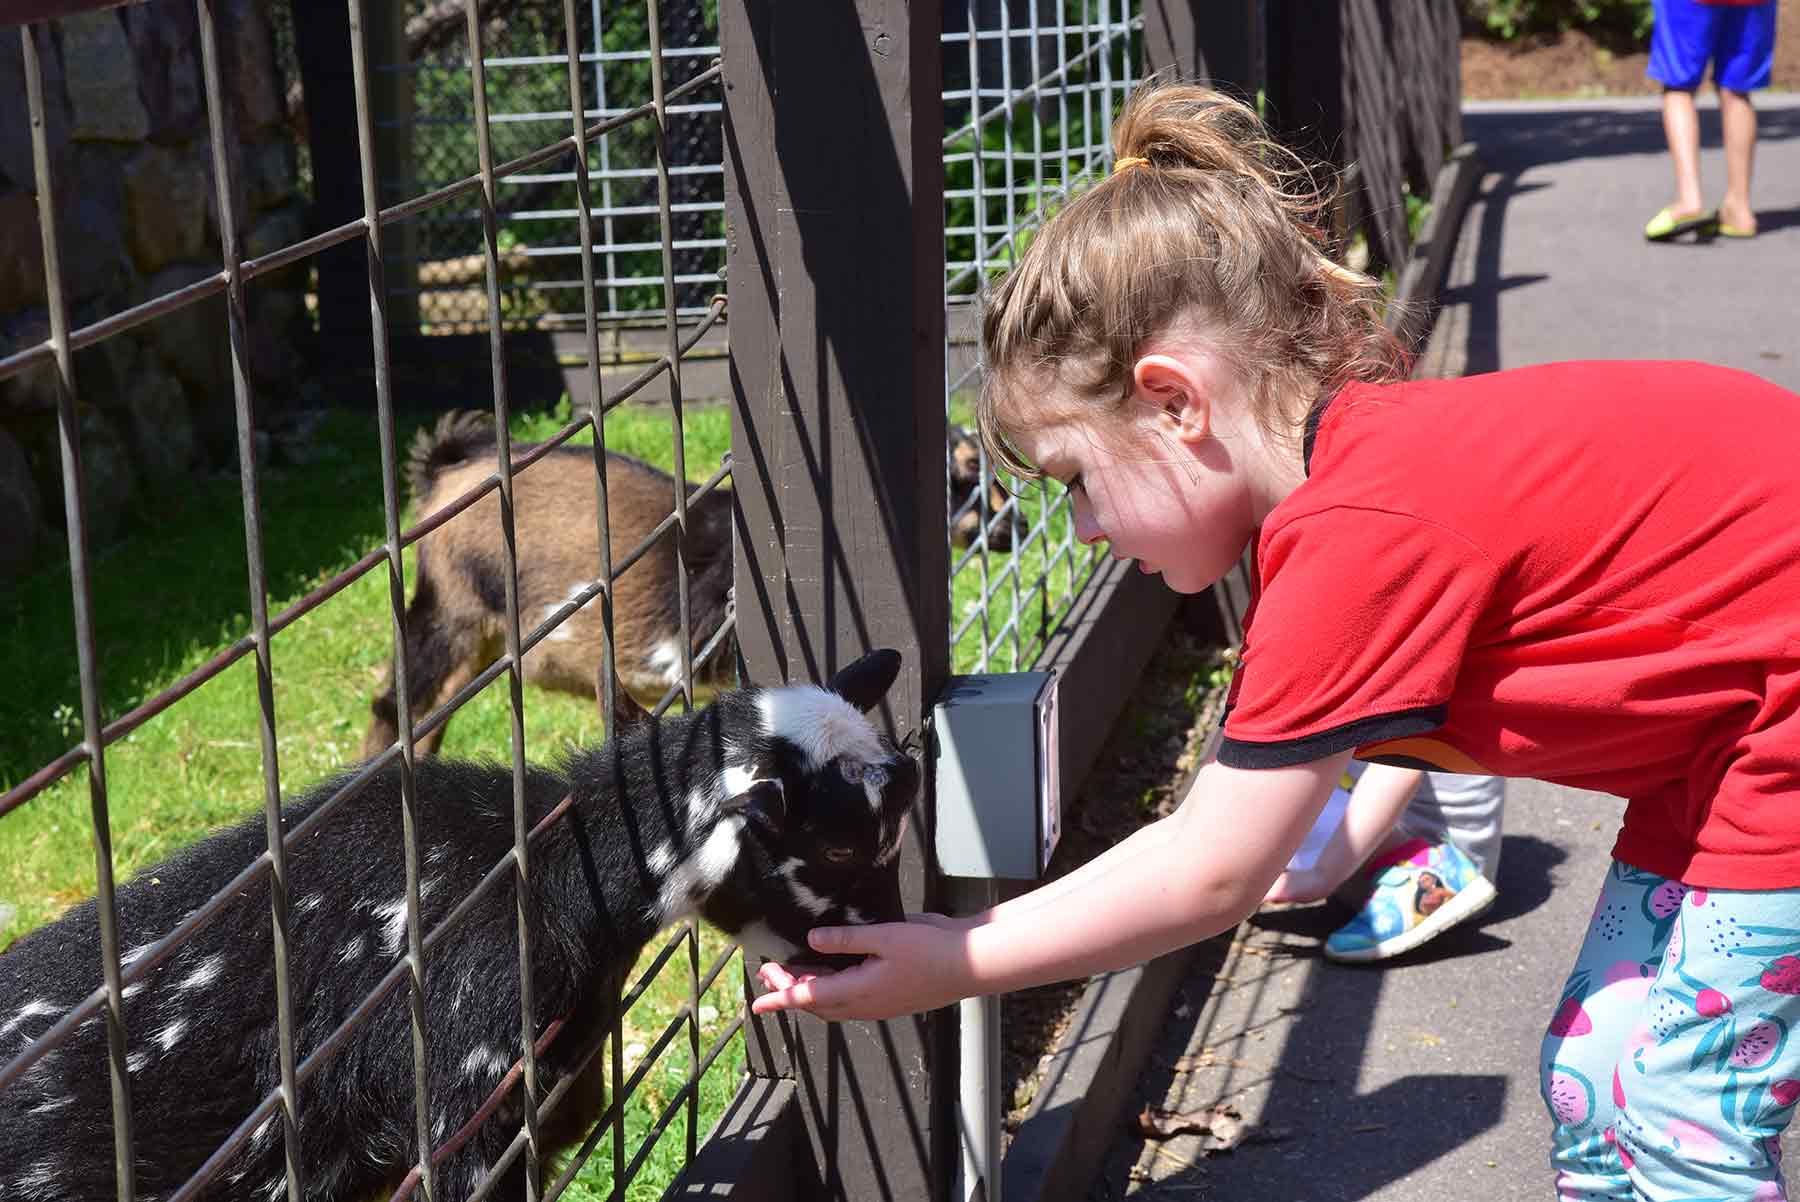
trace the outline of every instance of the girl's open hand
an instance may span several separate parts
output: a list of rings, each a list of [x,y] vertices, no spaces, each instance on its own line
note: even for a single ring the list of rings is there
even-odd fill
[[[885,1019],[936,1009],[970,994],[963,921],[942,916],[920,914],[900,923],[814,928],[809,934],[809,946],[821,953],[865,955],[864,963],[844,970],[794,974],[781,964],[767,963],[760,970],[759,979],[771,991],[753,1000],[752,1011],[762,1014],[791,1009],[803,1010],[829,1021]]]

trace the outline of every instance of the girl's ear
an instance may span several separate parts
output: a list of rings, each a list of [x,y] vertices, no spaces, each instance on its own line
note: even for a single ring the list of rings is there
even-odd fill
[[[1153,353],[1140,358],[1134,368],[1134,380],[1138,393],[1160,411],[1156,416],[1160,428],[1169,435],[1190,444],[1204,441],[1211,436],[1212,412],[1212,397],[1202,378],[1189,363],[1175,356]]]

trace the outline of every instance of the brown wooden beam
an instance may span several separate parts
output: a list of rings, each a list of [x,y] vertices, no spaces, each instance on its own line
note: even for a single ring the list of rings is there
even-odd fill
[[[745,669],[754,683],[820,680],[870,647],[896,647],[905,664],[882,717],[896,735],[917,729],[947,677],[949,661],[944,482],[943,132],[938,14],[900,0],[839,0],[831,5],[727,0],[720,3],[734,439],[734,495],[737,500],[736,608]],[[934,1070],[953,1080],[953,1024],[935,1016],[880,1024],[756,1023],[750,1034],[752,1072],[792,1074],[827,1197],[860,1201],[945,1198],[955,1136],[933,1082]],[[907,908],[935,907],[938,889],[929,864],[931,799],[924,798],[901,862]]]

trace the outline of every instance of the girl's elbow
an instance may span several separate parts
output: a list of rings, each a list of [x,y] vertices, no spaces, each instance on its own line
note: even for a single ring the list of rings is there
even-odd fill
[[[1257,911],[1274,880],[1262,883],[1242,877],[1208,877],[1197,876],[1185,891],[1184,906],[1189,927],[1196,932],[1195,939],[1207,938],[1232,928]]]

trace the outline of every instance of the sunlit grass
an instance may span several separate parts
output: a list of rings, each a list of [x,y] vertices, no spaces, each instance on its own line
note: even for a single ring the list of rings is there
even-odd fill
[[[250,632],[243,515],[236,475],[196,481],[186,498],[162,502],[171,511],[92,560],[94,624],[106,722],[118,718]],[[107,750],[105,762],[115,873],[122,880],[214,830],[257,811],[263,793],[255,663],[247,656]],[[393,645],[387,574],[379,567],[274,637],[271,655],[281,788],[290,797],[358,758],[369,710]],[[333,413],[317,433],[317,459],[305,466],[263,473],[263,537],[272,616],[352,564],[383,540],[379,446],[372,418]],[[82,739],[68,572],[46,569],[0,597],[0,627],[10,688],[0,697],[0,787],[8,789]],[[0,821],[0,899],[15,909],[0,928],[0,948],[95,890],[88,773],[81,768]],[[526,752],[544,760],[569,743],[595,743],[604,735],[592,700],[526,687]],[[509,685],[503,675],[458,713],[446,732],[443,755],[504,760],[510,757]],[[679,954],[626,1017],[624,1045],[629,1065],[688,1003],[687,956]],[[685,1031],[669,1045],[626,1109],[627,1158],[685,1081],[691,1056]],[[661,411],[622,407],[607,418],[608,444],[668,468],[673,458],[669,418]],[[689,408],[685,447],[690,476],[707,478],[730,446],[729,411],[715,406]],[[686,1157],[684,1105],[627,1192],[632,1200],[658,1197]],[[723,1052],[701,1083],[698,1133],[703,1134],[736,1090],[744,1067],[741,1035]],[[702,1054],[742,1007],[742,974],[734,959],[700,1004]],[[611,1193],[611,1138],[608,1132],[571,1189],[572,1198],[597,1198]],[[513,437],[530,441],[560,429],[562,414],[517,418]],[[720,935],[701,929],[701,970],[726,946]],[[417,422],[398,432],[405,447]]]

